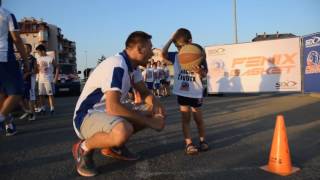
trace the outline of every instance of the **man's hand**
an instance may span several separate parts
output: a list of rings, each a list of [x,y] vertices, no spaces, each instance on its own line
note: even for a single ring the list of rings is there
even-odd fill
[[[160,102],[160,101],[155,98],[154,97],[153,104],[151,105],[152,107],[152,111],[153,113],[151,114],[156,115],[162,115],[165,119],[166,115],[166,112],[164,107]]]
[[[165,125],[165,121],[164,116],[161,115],[161,114],[157,114],[155,115],[151,118],[150,119],[148,122],[148,126],[153,129],[157,131],[162,131],[164,129]]]

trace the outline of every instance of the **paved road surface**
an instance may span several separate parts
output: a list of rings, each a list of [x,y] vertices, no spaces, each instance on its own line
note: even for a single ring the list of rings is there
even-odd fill
[[[239,96],[231,95],[227,96],[206,98],[204,108],[204,117],[206,125],[208,140],[212,150],[192,157],[185,155],[181,128],[180,117],[176,103],[175,97],[163,98],[162,102],[166,105],[168,113],[167,125],[164,131],[159,133],[151,130],[147,130],[138,134],[129,141],[128,146],[132,151],[142,154],[143,158],[136,162],[124,162],[102,157],[99,153],[95,155],[95,160],[101,174],[95,179],[127,180],[138,179],[227,179],[316,179],[320,179],[320,98],[297,94],[288,94],[280,95],[265,94],[261,95]],[[84,179],[76,174],[71,153],[71,146],[77,139],[73,130],[71,118],[77,97],[59,97],[57,101],[55,117],[43,116],[31,123],[23,120],[17,120],[19,134],[11,137],[0,136],[0,180],[11,179]],[[288,177],[282,177],[261,171],[258,167],[267,163],[275,122],[276,114],[284,114],[286,122],[291,153],[293,163],[302,168],[302,171]],[[197,136],[194,125],[193,136]]]

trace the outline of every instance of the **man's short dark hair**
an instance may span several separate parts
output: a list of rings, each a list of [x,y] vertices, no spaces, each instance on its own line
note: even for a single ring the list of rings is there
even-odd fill
[[[32,50],[32,45],[28,43],[26,43],[25,46],[26,46]]]
[[[46,47],[43,45],[41,44],[37,46],[36,49],[38,51],[46,51]]]
[[[125,43],[127,49],[128,48],[129,48],[135,45],[139,44],[143,45],[147,43],[146,42],[152,38],[152,36],[142,31],[136,31],[132,33],[128,36],[128,37]]]
[[[179,28],[181,29],[178,29],[173,39],[173,42],[177,42],[176,41],[181,39],[186,43],[188,43],[192,38],[191,32],[187,29],[183,28]]]

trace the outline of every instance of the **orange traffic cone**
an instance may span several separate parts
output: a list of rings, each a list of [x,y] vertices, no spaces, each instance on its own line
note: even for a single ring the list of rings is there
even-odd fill
[[[289,148],[285,125],[284,118],[282,115],[278,115],[274,132],[273,138],[270,155],[269,156],[269,161],[268,165],[267,165],[260,167],[262,169],[269,172],[277,174],[282,176],[286,176],[298,171],[301,168],[293,167],[292,166],[292,165]]]

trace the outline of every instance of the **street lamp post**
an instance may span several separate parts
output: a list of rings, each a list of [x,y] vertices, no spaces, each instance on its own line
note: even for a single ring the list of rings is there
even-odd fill
[[[87,50],[83,51],[85,52],[85,71],[87,68]]]
[[[237,27],[237,13],[236,0],[233,0],[233,8],[234,14],[233,12],[234,16],[234,39],[235,43],[238,43]]]

